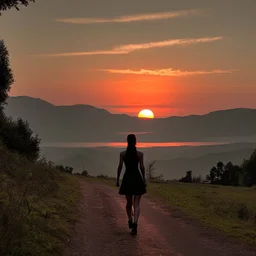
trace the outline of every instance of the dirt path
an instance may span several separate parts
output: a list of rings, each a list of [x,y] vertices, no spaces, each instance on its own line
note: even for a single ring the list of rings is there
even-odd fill
[[[83,201],[79,207],[80,213],[80,220],[74,228],[73,237],[66,252],[66,256],[152,256],[150,255],[159,256],[255,256],[256,252],[251,252],[233,243],[220,239],[216,240],[210,231],[194,225],[184,220],[175,217],[162,207],[149,200],[144,197],[141,202],[141,214],[138,227],[138,235],[134,237],[130,235],[127,225],[127,219],[125,211],[125,201],[123,197],[118,195],[117,191],[111,188],[101,184],[90,184],[84,181],[81,185],[83,192]]]

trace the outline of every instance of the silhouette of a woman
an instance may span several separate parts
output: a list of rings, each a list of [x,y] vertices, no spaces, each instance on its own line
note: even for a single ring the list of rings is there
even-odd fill
[[[132,234],[137,234],[137,229],[140,212],[140,202],[141,196],[147,192],[146,190],[145,173],[145,169],[143,161],[143,153],[136,150],[136,136],[133,134],[129,134],[127,137],[127,141],[128,145],[126,150],[120,153],[120,157],[117,172],[117,179],[116,186],[119,187],[119,181],[123,164],[124,162],[126,168],[119,191],[119,195],[125,195],[127,201],[126,208],[128,219],[128,225],[131,230]],[[132,219],[132,204],[134,207],[134,222]],[[140,166],[140,171],[138,170]]]

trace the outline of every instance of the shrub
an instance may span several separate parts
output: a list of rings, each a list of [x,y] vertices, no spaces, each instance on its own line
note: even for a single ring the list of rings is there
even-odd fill
[[[8,150],[14,153],[17,153],[25,157],[30,161],[34,162],[39,159],[40,150],[39,143],[40,145],[40,140],[37,135],[34,135],[33,132],[29,126],[28,122],[23,120],[19,117],[16,122],[10,118],[5,117],[2,113],[0,116],[0,139],[5,146],[6,146]]]
[[[67,166],[64,167],[63,165],[57,165],[56,167],[59,171],[64,172],[71,174],[72,174],[73,170],[73,167]]]
[[[84,170],[82,173],[83,176],[88,176],[89,174],[87,170]]]

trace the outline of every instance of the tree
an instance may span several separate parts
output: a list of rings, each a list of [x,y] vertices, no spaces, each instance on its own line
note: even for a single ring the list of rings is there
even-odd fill
[[[234,165],[230,162],[229,162],[225,165],[224,170],[222,174],[221,183],[223,185],[231,185],[231,176],[233,171]]]
[[[4,104],[5,104],[7,97],[8,99],[8,94],[10,90],[11,86],[14,81],[13,74],[10,65],[9,57],[9,53],[5,45],[3,40],[0,40],[0,112],[2,109]]]
[[[3,106],[6,102],[11,86],[14,81],[13,74],[10,65],[9,57],[9,53],[5,45],[3,40],[0,40],[0,138],[2,142],[8,150],[12,151],[24,156],[28,159],[33,162],[38,160],[40,151],[40,140],[37,135],[34,136],[33,132],[30,127],[28,123],[20,118],[19,117],[17,121],[13,121],[11,118],[7,118],[3,112]],[[25,6],[29,5],[30,2],[34,2],[34,0],[0,0],[0,15],[3,13],[1,12],[14,7],[19,11],[18,5],[20,4]]]
[[[30,128],[28,123],[20,118],[19,117],[17,121],[13,121],[11,118],[7,118],[3,112],[3,107],[6,102],[11,86],[14,81],[9,59],[9,54],[3,40],[0,40],[0,138],[9,151],[16,152],[24,156],[30,160],[34,161],[38,159],[39,155],[40,147],[39,149],[40,140],[37,135],[33,136],[33,132]]]
[[[155,168],[154,166],[156,162],[157,161],[151,161],[153,162],[149,163],[148,168],[146,170],[147,179],[150,180],[154,179],[154,172]]]
[[[0,114],[0,139],[10,152],[14,152],[26,157],[26,158],[32,162],[38,160],[40,152],[40,146],[39,148],[40,140],[37,135],[34,134],[27,121],[25,121],[19,118],[15,121],[10,118],[5,117],[3,113],[1,118]]]
[[[221,182],[224,170],[224,163],[220,161],[217,163],[217,183],[220,184]]]
[[[254,150],[249,159],[244,161],[243,165],[242,166],[244,172],[246,183],[246,185],[253,186],[251,185],[256,185],[256,150]]]
[[[2,13],[2,11],[5,11],[12,8],[16,8],[16,10],[19,10],[18,6],[21,5],[28,6],[31,2],[35,2],[35,0],[1,0],[0,3],[0,16]]]
[[[243,171],[241,167],[242,166],[234,165],[232,169],[231,175],[230,177],[231,185],[235,186],[239,186],[240,184],[239,185],[240,178],[243,173]]]
[[[192,183],[192,171],[187,171],[186,174],[186,176],[181,178],[179,181],[181,182]]]
[[[222,179],[222,183],[223,185],[227,185],[238,186],[239,184],[239,178],[242,172],[242,168],[240,166],[236,165],[234,165],[230,162],[228,162],[225,166]]]
[[[210,174],[206,176],[206,178],[209,182],[210,181],[211,184],[215,184],[217,180],[217,169],[214,165],[214,167],[212,167],[211,171],[210,169]]]
[[[186,174],[185,179],[187,180],[185,181],[191,183],[192,181],[192,171],[187,171]]]
[[[88,176],[89,174],[87,170],[84,170],[82,173],[83,176]]]
[[[198,176],[194,176],[192,179],[192,183],[202,183],[203,181],[202,180],[202,176],[200,175]]]
[[[65,168],[65,172],[70,173],[68,174],[72,174],[73,170],[73,167],[67,166]]]

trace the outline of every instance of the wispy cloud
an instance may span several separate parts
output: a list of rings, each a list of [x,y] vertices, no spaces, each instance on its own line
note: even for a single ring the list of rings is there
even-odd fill
[[[218,37],[214,37],[198,38],[174,39],[156,42],[145,43],[139,44],[132,44],[122,45],[114,48],[115,51],[124,51],[131,52],[137,50],[141,50],[146,49],[163,47],[179,45],[186,45],[203,43],[207,43],[220,40],[223,38],[219,36]]]
[[[202,14],[204,12],[201,10],[195,9],[192,9],[188,10],[183,10],[179,11],[167,12],[149,13],[132,15],[115,17],[113,18],[59,18],[55,19],[55,21],[63,23],[76,24],[87,24],[108,23],[125,23],[141,21],[146,21],[163,20],[176,18],[180,17],[193,16]]]
[[[121,51],[115,50],[100,50],[96,51],[80,52],[72,52],[62,53],[44,54],[40,54],[36,56],[47,57],[71,57],[82,56],[99,55],[115,55],[126,54],[129,52],[120,50]]]
[[[212,37],[196,38],[174,39],[166,40],[162,41],[145,43],[135,44],[129,44],[117,46],[114,47],[110,50],[98,50],[94,51],[76,52],[63,53],[45,54],[41,54],[38,56],[53,57],[61,57],[78,56],[99,55],[113,55],[128,54],[134,51],[138,50],[142,50],[154,48],[159,48],[171,46],[182,45],[187,45],[204,43],[208,43],[216,41],[221,40],[224,38],[220,36],[216,37]]]
[[[229,74],[234,72],[235,71],[239,71],[234,69],[226,70],[217,69],[215,70],[205,70],[187,71],[169,68],[168,69],[163,69],[149,70],[145,69],[137,70],[124,69],[126,70],[112,69],[103,69],[102,71],[115,74],[126,74],[145,75],[164,76],[178,77],[189,76],[203,75],[220,74]]]

